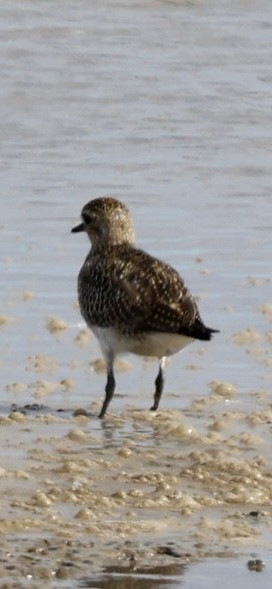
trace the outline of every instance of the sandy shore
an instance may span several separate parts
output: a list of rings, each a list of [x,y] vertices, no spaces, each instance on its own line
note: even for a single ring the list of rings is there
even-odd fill
[[[211,556],[234,556],[264,546],[265,529],[271,528],[271,458],[265,442],[271,428],[271,412],[268,395],[258,395],[259,410],[250,414],[238,410],[226,413],[226,406],[235,400],[235,390],[227,383],[214,383],[209,397],[196,399],[184,412],[163,410],[156,414],[131,408],[119,414],[109,414],[102,423],[97,419],[98,403],[92,405],[89,416],[79,409],[74,416],[67,411],[51,413],[48,407],[35,405],[22,407],[1,418],[2,465],[1,470],[1,579],[12,578],[6,587],[21,587],[27,578],[38,584],[60,579],[82,580],[98,573],[105,567],[132,571],[151,570],[161,566],[180,567]]]

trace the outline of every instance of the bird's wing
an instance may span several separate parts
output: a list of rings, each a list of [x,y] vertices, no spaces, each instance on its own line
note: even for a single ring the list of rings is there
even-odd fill
[[[118,324],[122,329],[130,331],[164,331],[189,335],[188,328],[194,324],[196,320],[200,318],[196,303],[186,287],[182,278],[173,268],[140,250],[132,249],[127,256],[126,252],[113,259],[109,269],[111,288],[111,293],[108,299],[108,303],[112,309],[112,316],[118,317]]]

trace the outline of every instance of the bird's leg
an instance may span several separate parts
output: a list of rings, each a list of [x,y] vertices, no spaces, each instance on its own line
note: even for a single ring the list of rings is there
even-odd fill
[[[107,380],[105,390],[106,395],[105,396],[102,408],[99,415],[99,418],[103,418],[107,410],[109,404],[114,394],[116,383],[114,375],[113,364],[113,358],[108,358],[107,365]]]
[[[160,361],[159,366],[159,370],[157,376],[155,380],[155,386],[154,403],[152,407],[150,408],[152,411],[156,411],[159,405],[160,400],[164,385],[164,371],[165,357],[162,357]]]

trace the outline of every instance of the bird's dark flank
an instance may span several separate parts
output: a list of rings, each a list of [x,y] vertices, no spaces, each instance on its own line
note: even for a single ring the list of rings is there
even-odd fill
[[[159,360],[159,371],[155,381],[155,390],[153,410],[158,408],[164,384],[164,361],[165,357],[176,353],[195,339],[210,340],[216,330],[205,326],[201,318],[195,301],[177,271],[167,264],[134,246],[134,228],[132,218],[126,206],[115,198],[103,197],[91,201],[84,206],[81,214],[82,222],[71,230],[75,233],[83,231],[87,233],[92,245],[78,276],[78,296],[81,313],[87,324],[97,337],[107,365],[107,379],[104,402],[99,416],[103,417],[115,391],[114,362],[117,355],[128,352],[145,356],[156,356]]]

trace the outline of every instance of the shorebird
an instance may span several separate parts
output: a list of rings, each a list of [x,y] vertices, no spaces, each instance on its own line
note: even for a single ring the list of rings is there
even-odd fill
[[[159,369],[155,381],[154,402],[150,410],[157,411],[164,386],[164,366],[166,357],[175,354],[195,339],[208,341],[217,330],[205,326],[201,318],[195,301],[178,272],[169,265],[142,250],[135,247],[135,237],[133,221],[128,208],[120,201],[111,197],[102,197],[90,201],[83,207],[81,217],[83,222],[71,229],[73,233],[85,231],[91,242],[91,248],[78,275],[78,295],[80,310],[85,322],[97,338],[106,363],[107,375],[104,401],[99,415],[102,419],[114,394],[116,383],[114,373],[114,362],[117,355],[124,353],[131,353],[144,356],[156,357],[159,361]]]

